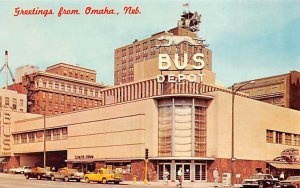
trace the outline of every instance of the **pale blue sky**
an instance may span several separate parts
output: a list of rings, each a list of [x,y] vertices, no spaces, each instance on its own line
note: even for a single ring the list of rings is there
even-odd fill
[[[42,71],[46,67],[56,63],[63,62],[79,65],[97,70],[97,81],[107,84],[113,84],[113,55],[114,49],[132,42],[136,39],[142,39],[148,37],[152,34],[175,27],[183,10],[182,3],[189,2],[191,11],[197,11],[202,14],[199,36],[205,38],[213,52],[213,69],[217,76],[218,82],[226,86],[236,82],[263,77],[286,73],[292,70],[300,71],[300,0],[225,0],[187,0],[183,1],[167,0],[130,0],[34,0],[0,0],[0,66],[4,64],[4,51],[9,50],[9,63],[14,72],[17,66],[28,64],[39,66]],[[15,7],[30,9],[36,7],[43,9],[52,9],[56,14],[60,6],[72,9],[78,9],[82,11],[82,15],[76,15],[57,17],[57,15],[41,16],[23,16],[13,17]],[[120,11],[120,15],[84,15],[83,12],[86,6],[90,6],[101,9],[107,6]],[[140,15],[124,15],[122,11],[124,6],[139,6],[141,11]],[[1,86],[3,81],[3,74],[1,74],[0,81]]]

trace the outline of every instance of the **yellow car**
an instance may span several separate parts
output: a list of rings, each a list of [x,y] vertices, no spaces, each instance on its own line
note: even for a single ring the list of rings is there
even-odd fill
[[[109,182],[114,182],[112,183],[118,184],[123,181],[123,177],[122,174],[115,173],[113,170],[110,170],[103,168],[99,169],[96,169],[93,173],[87,174],[84,175],[84,179],[86,183],[93,182],[97,182],[105,184]]]

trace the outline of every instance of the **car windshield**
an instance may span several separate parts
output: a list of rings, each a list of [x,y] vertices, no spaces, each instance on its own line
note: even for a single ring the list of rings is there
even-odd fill
[[[252,176],[251,175],[251,179],[264,179],[264,175],[256,174]]]
[[[77,173],[79,171],[76,169],[69,169],[69,172],[72,173]]]
[[[288,180],[300,180],[300,176],[291,176],[286,179]]]

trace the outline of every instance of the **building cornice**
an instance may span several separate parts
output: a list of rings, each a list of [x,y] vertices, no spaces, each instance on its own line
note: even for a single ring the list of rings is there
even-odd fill
[[[80,84],[81,84],[92,86],[101,87],[103,88],[108,87],[110,87],[103,84],[91,82],[83,80],[78,79],[65,76],[63,76],[55,74],[42,71],[39,71],[35,73],[32,73],[36,75],[34,76],[46,76],[51,78],[64,80],[67,81],[74,82]]]
[[[46,68],[46,71],[52,70],[52,69],[61,67],[65,67],[75,69],[79,71],[84,71],[94,74],[96,74],[96,71],[95,70],[82,67],[81,67],[74,65],[63,63],[59,63],[54,65],[53,65]]]

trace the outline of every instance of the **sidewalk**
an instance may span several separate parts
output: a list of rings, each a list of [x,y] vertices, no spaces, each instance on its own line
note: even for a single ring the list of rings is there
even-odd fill
[[[183,182],[183,184],[182,184],[184,188],[203,187],[209,188],[213,188],[214,187],[214,183],[210,182]],[[133,184],[133,181],[124,181],[123,183],[131,185],[137,185],[142,186],[140,185],[149,186],[155,186],[164,187],[164,182],[162,181],[154,182],[150,182],[148,183],[150,184],[146,185],[141,181],[137,181],[136,184]],[[169,181],[168,187],[176,187],[176,184],[179,182],[173,182]],[[221,183],[219,183],[219,188],[223,187]]]

